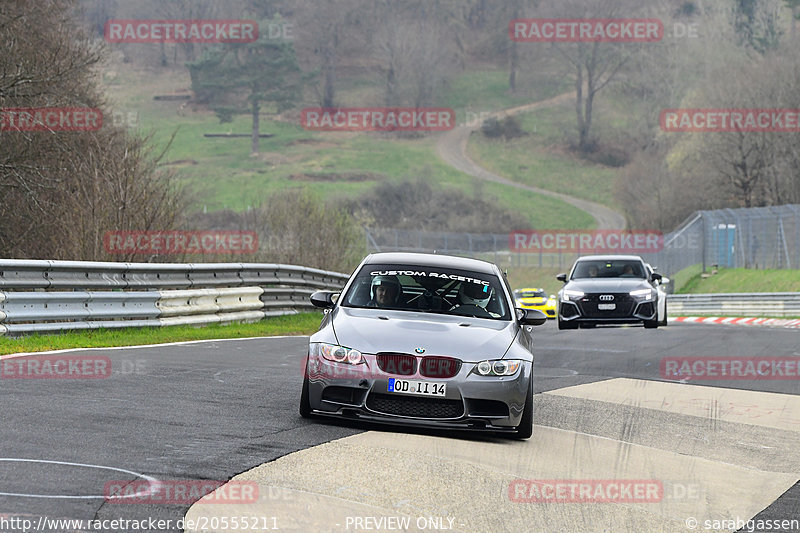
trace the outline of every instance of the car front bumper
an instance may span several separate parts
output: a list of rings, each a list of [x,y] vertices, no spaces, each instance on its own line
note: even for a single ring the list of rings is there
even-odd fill
[[[546,315],[548,319],[552,319],[556,318],[556,306],[539,305],[525,304],[517,306],[523,309],[533,309],[541,311]]]
[[[429,378],[416,373],[412,375],[396,375],[385,373],[379,369],[374,355],[363,354],[367,364],[353,365],[333,362],[318,356],[309,356],[307,375],[309,382],[309,401],[313,414],[397,425],[491,431],[514,431],[520,423],[529,388],[533,364],[525,361],[513,376],[480,376],[472,371],[476,363],[462,363],[461,368],[455,376],[447,379]],[[393,378],[447,384],[444,398],[388,392],[389,380]]]
[[[600,295],[590,295],[580,300],[562,300],[559,304],[559,318],[563,322],[623,324],[630,323],[638,323],[657,319],[657,300],[639,300],[631,298],[617,300],[618,306],[612,311],[599,310],[597,298]]]

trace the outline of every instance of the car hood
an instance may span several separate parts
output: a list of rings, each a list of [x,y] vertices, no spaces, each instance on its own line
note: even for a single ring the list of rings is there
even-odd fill
[[[339,344],[366,353],[388,352],[415,353],[415,348],[424,348],[426,355],[452,356],[468,362],[477,362],[489,358],[500,358],[505,354],[515,337],[517,330],[515,322],[411,312],[337,307],[332,322],[334,332]]]
[[[624,292],[629,292],[633,290],[647,288],[653,288],[645,279],[639,278],[626,279],[622,278],[601,278],[599,279],[588,279],[572,280],[564,287],[568,289],[579,290],[586,293],[607,292],[613,292],[617,293]]]

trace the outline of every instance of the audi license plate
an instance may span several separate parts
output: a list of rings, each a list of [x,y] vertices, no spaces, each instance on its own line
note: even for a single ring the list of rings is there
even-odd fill
[[[607,310],[605,311],[611,310],[615,310],[616,306],[614,303],[599,303],[598,306],[598,310]]]
[[[446,384],[442,383],[425,382],[390,378],[388,384],[388,392],[429,396],[444,397],[446,392]]]

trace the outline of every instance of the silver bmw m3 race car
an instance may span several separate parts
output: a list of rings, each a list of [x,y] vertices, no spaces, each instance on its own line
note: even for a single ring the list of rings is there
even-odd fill
[[[365,258],[340,293],[322,291],[312,294],[311,303],[326,310],[320,329],[310,338],[300,402],[300,414],[305,417],[328,416],[383,423],[505,433],[518,438],[530,438],[533,428],[533,363],[531,326],[545,324],[546,316],[538,310],[515,309],[511,288],[502,272],[494,264],[478,260],[432,254],[402,253],[377,253]]]

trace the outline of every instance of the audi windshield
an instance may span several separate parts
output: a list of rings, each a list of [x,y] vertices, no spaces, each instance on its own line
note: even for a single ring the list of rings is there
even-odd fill
[[[630,260],[587,260],[577,262],[569,279],[617,278],[634,278],[645,279],[647,276],[643,265],[640,261]]]

